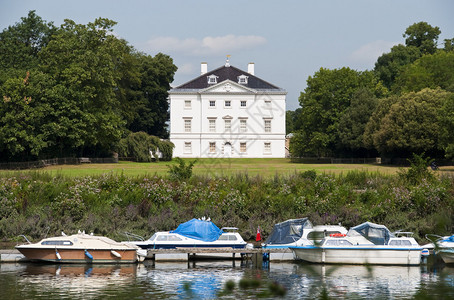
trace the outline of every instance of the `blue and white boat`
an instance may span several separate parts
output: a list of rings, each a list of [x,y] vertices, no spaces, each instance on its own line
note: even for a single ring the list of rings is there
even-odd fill
[[[289,247],[298,246],[305,246],[312,245],[319,242],[326,236],[332,234],[347,234],[347,229],[340,225],[320,225],[314,226],[307,217],[306,218],[292,219],[279,223],[275,224],[273,229],[270,235],[262,246],[263,250],[271,250],[265,253],[264,259],[275,260],[294,260],[295,258]]]
[[[238,232],[236,227],[224,227],[220,229],[210,220],[198,219],[194,219],[181,224],[174,231],[157,232],[151,236],[148,240],[130,241],[129,242],[142,248],[143,249],[165,249],[188,248],[226,248],[241,249],[245,248],[247,244]]]
[[[429,249],[434,250],[435,255],[439,255],[446,264],[454,264],[454,235],[448,236],[443,236],[443,237],[431,234],[426,236],[428,239],[433,241],[433,243],[428,244],[423,247]]]
[[[367,222],[350,229],[346,235],[340,234],[325,237],[319,245],[299,246],[290,247],[297,258],[308,262],[315,263],[342,264],[369,264],[392,265],[419,265],[421,261],[421,252],[423,249],[416,241],[409,232],[401,232],[391,233],[385,226]]]

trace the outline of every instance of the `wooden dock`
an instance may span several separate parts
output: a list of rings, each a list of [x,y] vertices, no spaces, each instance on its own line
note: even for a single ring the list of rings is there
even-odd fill
[[[280,260],[293,260],[292,252],[288,249],[274,249],[254,248],[250,249],[246,248],[242,249],[222,248],[177,248],[175,249],[149,249],[147,252],[147,258],[157,261],[185,261],[203,259],[239,259],[243,261],[251,261],[256,264],[263,262],[263,254],[268,253],[269,257],[274,254],[290,254],[291,259],[277,259]]]
[[[240,260],[245,262],[249,262],[255,265],[260,265],[263,261],[263,254],[268,253],[271,261],[275,260],[284,261],[293,260],[291,250],[287,249],[276,249],[254,248],[250,249],[214,248],[177,248],[175,249],[149,249],[147,252],[147,258],[159,262],[173,262],[192,261],[208,259],[217,260]],[[20,252],[15,249],[11,249],[9,250],[0,250],[0,263],[13,262],[23,262],[27,260],[25,258]],[[278,258],[273,259],[273,255]]]

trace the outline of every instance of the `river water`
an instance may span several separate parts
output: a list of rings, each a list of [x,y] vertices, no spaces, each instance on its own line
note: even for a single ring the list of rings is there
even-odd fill
[[[176,263],[151,262],[147,261],[141,264],[127,265],[58,265],[50,264],[46,265],[27,263],[0,263],[0,299],[254,299],[258,298],[307,299],[405,299],[422,296],[434,299],[454,299],[454,267],[440,266],[436,267],[425,265],[414,267],[382,266],[348,266],[318,265],[299,263],[272,263],[257,268],[253,266],[230,261],[223,261]]]

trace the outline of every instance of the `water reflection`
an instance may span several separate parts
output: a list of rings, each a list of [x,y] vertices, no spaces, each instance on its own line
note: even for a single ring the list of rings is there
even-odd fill
[[[9,295],[13,299],[19,298],[30,299],[86,299],[103,298],[130,299],[143,298],[180,299],[246,298],[253,299],[267,288],[267,283],[276,282],[285,287],[287,293],[286,298],[298,299],[317,299],[324,295],[335,298],[369,298],[394,299],[414,297],[423,292],[429,292],[433,295],[443,292],[443,296],[453,296],[454,284],[454,267],[435,267],[351,266],[317,265],[297,263],[272,263],[264,269],[243,265],[229,261],[206,261],[183,263],[146,262],[136,265],[50,265],[28,264],[0,264],[0,285],[3,295]],[[239,287],[241,281],[246,279],[264,282],[259,286],[247,289]],[[233,282],[236,288],[229,293],[221,294],[227,282]]]

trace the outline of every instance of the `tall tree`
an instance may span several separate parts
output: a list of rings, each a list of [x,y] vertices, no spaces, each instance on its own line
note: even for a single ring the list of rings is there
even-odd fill
[[[421,51],[417,47],[411,46],[405,46],[400,44],[391,48],[391,51],[380,56],[375,64],[375,68],[374,70],[378,77],[388,89],[391,89],[398,75],[403,68],[408,65],[412,63],[416,60],[421,57]]]
[[[168,104],[168,91],[170,88],[170,84],[173,80],[177,67],[173,64],[173,60],[165,54],[160,53],[153,57],[143,54],[138,54],[140,75],[140,89],[141,93],[138,96],[134,105],[135,118],[128,125],[128,129],[134,132],[143,131],[149,134],[165,138],[169,137],[166,124],[169,119]]]
[[[440,89],[425,89],[416,93],[413,92],[400,96],[395,103],[390,106],[389,110],[380,121],[380,125],[379,130],[375,131],[372,135],[376,149],[386,155],[394,155],[408,157],[413,153],[420,154],[424,152],[430,156],[439,156],[442,150],[440,139],[441,126],[440,123],[440,109],[447,100],[450,95],[449,93]]]
[[[56,103],[58,103],[56,122],[62,126],[59,136],[64,142],[64,148],[77,149],[80,156],[86,151],[96,151],[96,149],[109,149],[120,139],[123,131],[123,122],[118,111],[119,106],[114,91],[117,85],[120,75],[116,67],[117,58],[122,54],[122,42],[111,34],[115,22],[107,19],[98,18],[95,22],[84,25],[77,24],[70,20],[66,20],[50,42],[40,53],[42,68],[45,72],[52,75],[56,83],[52,88]]]
[[[341,117],[339,123],[339,135],[341,146],[354,155],[355,154],[363,157],[368,156],[368,152],[364,143],[364,133],[366,125],[369,121],[370,117],[375,110],[378,101],[374,94],[369,89],[361,88],[352,96],[351,104],[345,111]]]
[[[445,152],[445,156],[450,159],[454,159],[454,93],[452,93],[447,99],[441,109],[440,119],[441,123],[441,127],[440,138],[441,146]]]
[[[434,27],[430,25],[426,22],[418,22],[420,23],[415,23],[407,28],[403,36],[405,38],[405,42],[407,46],[413,46],[419,48],[423,54],[433,54],[437,49],[437,43],[439,35],[441,32],[439,27]]]
[[[431,55],[425,55],[403,69],[400,74],[396,79],[396,90],[400,90],[403,92],[414,91],[418,91],[426,88],[430,88],[434,89],[438,87],[449,91],[454,92],[454,51],[447,52],[442,50],[440,50]]]
[[[56,29],[52,22],[46,22],[36,15],[35,11],[30,11],[27,17],[22,17],[20,22],[16,23],[14,26],[10,26],[0,33],[0,70],[12,69],[29,70],[38,66],[38,54],[49,42],[53,33],[55,33]]]
[[[338,127],[340,118],[346,108],[350,106],[350,102],[353,95],[358,89],[364,87],[373,91],[378,91],[376,80],[371,72],[359,72],[346,68],[332,70],[321,68],[314,76],[310,76],[307,81],[307,87],[301,95],[299,99],[302,108],[301,115],[301,129],[298,133],[305,142],[301,146],[304,153],[312,153],[318,155],[331,155],[339,144]]]

